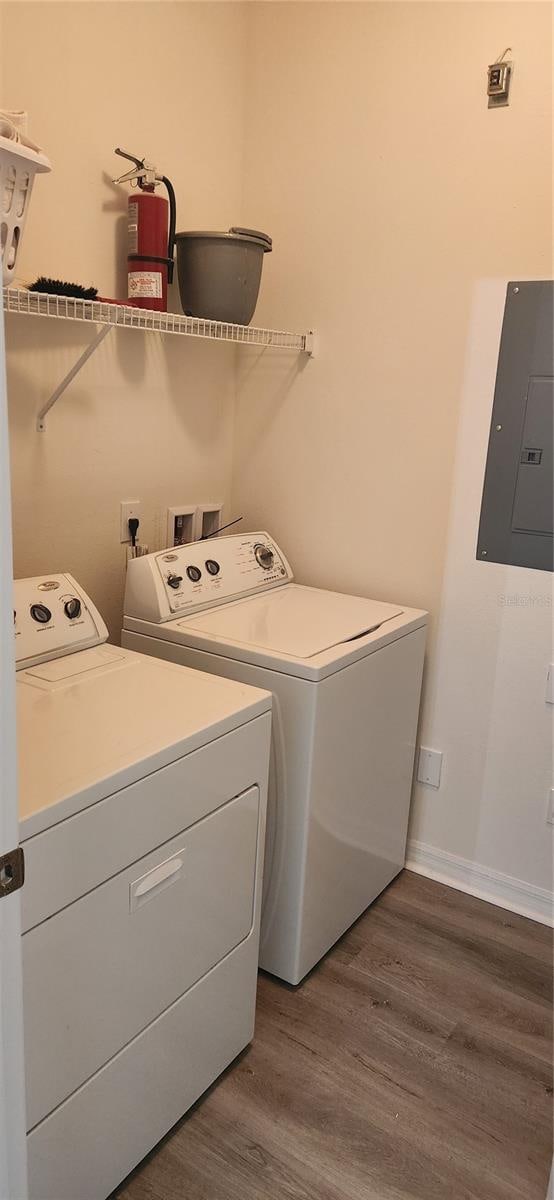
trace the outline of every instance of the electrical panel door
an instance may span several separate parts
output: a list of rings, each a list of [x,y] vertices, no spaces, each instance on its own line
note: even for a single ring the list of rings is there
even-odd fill
[[[553,571],[554,566],[554,488],[553,467],[554,421],[554,284],[551,280],[534,282],[512,282],[508,285],[497,373],[477,547],[477,559]]]

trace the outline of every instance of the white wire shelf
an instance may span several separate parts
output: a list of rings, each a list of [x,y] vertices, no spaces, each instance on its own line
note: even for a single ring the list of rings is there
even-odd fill
[[[37,430],[44,432],[46,415],[104,338],[115,327],[165,334],[179,335],[263,348],[281,349],[312,356],[314,351],[314,332],[296,333],[234,324],[145,309],[97,300],[86,300],[30,291],[23,289],[4,287],[3,292],[4,312],[54,319],[76,321],[101,326],[96,336],[41,409],[37,419]]]
[[[312,354],[312,333],[296,333],[234,324],[144,309],[96,300],[84,300],[6,287],[4,291],[4,310],[8,312],[58,319],[71,320],[153,332],[182,335],[254,346],[271,347]]]

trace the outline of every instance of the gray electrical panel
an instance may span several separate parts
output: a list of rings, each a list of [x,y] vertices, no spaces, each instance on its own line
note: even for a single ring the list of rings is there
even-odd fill
[[[554,284],[551,280],[534,282],[510,282],[507,290],[483,492],[477,549],[477,559],[553,571],[554,564]]]

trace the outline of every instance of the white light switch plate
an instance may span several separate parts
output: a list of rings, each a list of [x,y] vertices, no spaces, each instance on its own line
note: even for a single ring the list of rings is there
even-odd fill
[[[547,672],[546,691],[545,699],[547,703],[554,704],[554,664],[550,664]]]
[[[418,781],[432,787],[438,789],[440,785],[442,762],[443,757],[442,752],[421,746],[419,752],[417,778]]]

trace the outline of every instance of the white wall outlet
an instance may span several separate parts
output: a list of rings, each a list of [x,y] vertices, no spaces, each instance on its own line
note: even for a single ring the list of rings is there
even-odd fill
[[[222,516],[223,502],[212,502],[198,505],[196,511],[195,536],[195,540],[199,540],[202,538],[214,533],[222,525]]]
[[[128,522],[130,518],[138,518],[140,522],[141,512],[141,504],[137,499],[132,501],[122,501],[120,504],[120,542],[123,543],[131,542],[131,536],[129,531]]]
[[[184,504],[168,508],[167,513],[166,546],[171,547],[186,544],[195,540],[196,534],[195,528],[196,524],[196,505],[189,505]]]
[[[437,789],[440,787],[442,764],[443,757],[442,752],[421,746],[419,752],[417,775],[417,780],[422,783]]]
[[[550,664],[547,673],[546,688],[545,701],[550,704],[554,704],[554,664]]]
[[[554,825],[554,788],[550,788],[548,798],[547,809],[546,822],[551,825]]]

